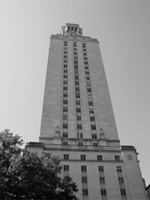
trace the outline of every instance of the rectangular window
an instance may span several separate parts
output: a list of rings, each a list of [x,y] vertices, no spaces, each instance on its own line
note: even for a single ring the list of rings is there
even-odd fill
[[[79,85],[79,81],[75,81],[75,85]]]
[[[92,114],[94,114],[94,110],[92,110],[88,111]]]
[[[64,171],[69,171],[69,165],[64,165]]]
[[[83,134],[81,133],[77,133],[77,138],[83,138]]]
[[[77,52],[74,52],[74,55],[77,55]]]
[[[64,154],[64,160],[69,160],[69,154]]]
[[[68,133],[67,132],[63,132],[63,138],[68,138]]]
[[[68,108],[67,107],[63,107],[63,111],[66,112],[68,111]]]
[[[79,87],[76,87],[75,90],[77,92],[79,92]]]
[[[78,108],[77,106],[76,111],[77,113],[81,113],[81,108]]]
[[[104,172],[104,167],[102,166],[98,166],[99,173],[100,172]]]
[[[96,130],[96,126],[95,125],[91,125],[91,130]]]
[[[84,61],[84,65],[88,65],[88,62],[86,61]]]
[[[74,64],[78,64],[78,63],[75,59]]]
[[[80,105],[80,100],[76,100],[76,105]]]
[[[67,54],[67,51],[64,51],[64,54]]]
[[[68,102],[65,98],[63,101],[63,104],[67,104]]]
[[[126,196],[126,192],[125,189],[121,189],[120,192],[121,192],[121,196]]]
[[[67,41],[64,41],[64,46],[67,46]]]
[[[93,143],[93,146],[98,146],[98,143]]]
[[[64,59],[67,59],[67,55],[64,55]]]
[[[95,119],[93,116],[90,116],[90,119],[92,122],[96,120]]]
[[[68,65],[64,64],[64,68],[67,68],[67,66]]]
[[[87,53],[83,53],[84,56],[87,56]]]
[[[65,45],[64,50],[67,50],[67,46],[66,47]]]
[[[84,69],[89,70],[89,67],[87,66],[84,67],[86,68]]]
[[[77,115],[77,121],[81,121],[81,116],[79,115]]]
[[[67,63],[67,60],[64,60],[64,63]]]
[[[98,161],[102,161],[102,155],[97,155],[97,159]]]
[[[74,51],[77,51],[77,48],[74,47]]]
[[[82,183],[87,183],[87,177],[82,177]]]
[[[75,76],[79,76],[78,70],[75,70]]]
[[[88,76],[86,76],[86,80],[90,80],[90,77]]]
[[[89,106],[93,106],[93,102],[91,101],[89,101]]]
[[[82,172],[86,172],[87,170],[86,166],[81,166],[81,170]]]
[[[67,74],[64,74],[63,77],[66,78],[67,78]]]
[[[63,120],[67,120],[67,114],[63,114]]]
[[[78,44],[75,42],[73,42],[73,46],[76,46]]]
[[[78,70],[78,65],[74,65],[74,68],[77,72]]]
[[[86,155],[82,155],[80,156],[81,160],[86,160]]]
[[[68,145],[68,142],[63,142],[63,145]]]
[[[83,52],[86,52],[86,49],[84,47]]]
[[[79,80],[79,76],[77,75],[75,75],[75,80]]]
[[[88,189],[84,189],[82,190],[83,196],[88,196]]]
[[[68,124],[67,123],[63,123],[63,128],[67,129],[68,128]]]
[[[106,196],[107,195],[106,190],[107,189],[101,189],[101,194],[102,196]]]
[[[77,129],[82,129],[82,124],[77,124]]]
[[[91,92],[91,88],[87,88],[87,92]]]
[[[88,81],[87,86],[87,87],[91,87],[91,85]]]
[[[67,90],[67,86],[65,86],[64,85],[63,90]]]
[[[92,139],[97,139],[97,134],[92,134]]]
[[[84,57],[84,60],[87,60],[87,57]]]
[[[64,73],[67,73],[67,69],[64,69]]]
[[[122,184],[124,183],[124,181],[123,177],[118,177],[119,183]]]
[[[64,84],[66,85],[67,84],[67,80],[64,80],[63,83]]]
[[[105,177],[100,177],[100,183],[105,183]]]
[[[63,93],[63,97],[67,98],[66,97],[68,96],[67,93]]]
[[[122,167],[120,166],[115,167],[117,168],[117,172],[122,172]]]
[[[79,146],[83,146],[83,143],[81,142],[78,143]]]
[[[120,156],[115,156],[115,161],[120,161]]]
[[[89,71],[85,71],[86,75],[89,75]]]

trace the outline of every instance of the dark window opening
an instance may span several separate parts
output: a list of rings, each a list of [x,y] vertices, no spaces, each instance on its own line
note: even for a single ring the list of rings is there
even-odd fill
[[[86,172],[87,170],[86,166],[81,166],[81,170],[82,172]]]
[[[83,196],[88,196],[88,189],[84,189],[82,190]]]
[[[86,155],[81,155],[80,158],[81,156],[81,160],[86,160]]]
[[[102,161],[102,155],[97,155],[97,159],[98,161]]]
[[[100,183],[105,183],[105,177],[100,177]]]
[[[101,189],[101,194],[102,196],[106,196],[107,195],[106,190],[107,189]]]
[[[69,171],[69,165],[64,165],[64,171]]]
[[[97,134],[92,134],[92,139],[97,139]]]
[[[120,161],[120,156],[115,156],[115,161]]]
[[[87,177],[82,177],[82,183],[87,183]]]
[[[99,173],[100,172],[104,172],[104,167],[102,166],[98,166]]]
[[[63,132],[63,138],[68,138],[68,133],[67,132]]]
[[[69,154],[64,154],[64,160],[69,160]]]
[[[67,123],[63,123],[63,128],[67,129],[68,128],[68,124]]]
[[[91,129],[94,130],[96,130],[96,126],[95,125],[91,125]]]
[[[68,142],[63,142],[63,145],[68,145]]]

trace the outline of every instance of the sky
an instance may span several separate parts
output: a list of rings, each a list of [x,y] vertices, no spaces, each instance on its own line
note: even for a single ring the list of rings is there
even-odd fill
[[[83,35],[93,37],[99,40],[105,70],[109,87],[114,112],[120,141],[122,145],[132,145],[136,147],[140,164],[142,175],[146,181],[146,185],[150,184],[150,131],[149,78],[149,70],[150,64],[149,60],[150,50],[150,2],[147,0],[90,0],[40,0],[24,0],[20,1],[10,0],[0,0],[0,131],[8,129],[15,134],[21,135],[25,143],[32,141],[39,141],[40,130],[45,83],[48,55],[51,34],[60,33],[61,27],[68,23],[78,23],[83,30]]]

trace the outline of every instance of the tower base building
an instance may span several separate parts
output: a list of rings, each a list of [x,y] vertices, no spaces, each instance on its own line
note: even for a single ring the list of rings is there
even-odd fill
[[[53,154],[58,154],[61,158],[61,164],[63,167],[63,176],[70,175],[77,185],[79,190],[77,194],[79,200],[147,200],[143,181],[137,157],[136,149],[132,146],[120,146],[117,129],[109,92],[98,41],[97,39],[82,35],[82,30],[78,24],[71,24],[67,23],[62,29],[61,34],[52,35],[51,38],[47,69],[42,118],[39,142],[30,142],[26,145],[29,151],[41,153],[43,151],[48,151]]]

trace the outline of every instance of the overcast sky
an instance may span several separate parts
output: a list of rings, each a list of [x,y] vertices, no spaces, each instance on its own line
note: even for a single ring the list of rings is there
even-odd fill
[[[83,0],[71,0],[67,1],[63,0],[46,1],[30,0],[26,1],[2,0],[0,2],[0,131],[6,129],[10,129],[10,131],[23,137],[25,143],[31,141],[37,141],[40,133],[41,117],[47,64],[50,35],[60,33],[61,26],[63,26],[67,23],[78,23],[83,30],[83,35],[90,36],[99,40],[108,83],[114,112],[119,136],[122,145],[131,145],[135,146],[139,154],[138,156],[140,163],[142,174],[148,185],[150,182],[150,132],[149,125],[150,121],[149,88],[149,69],[150,39],[149,35],[150,21],[150,5],[148,0],[129,0],[96,0]]]

